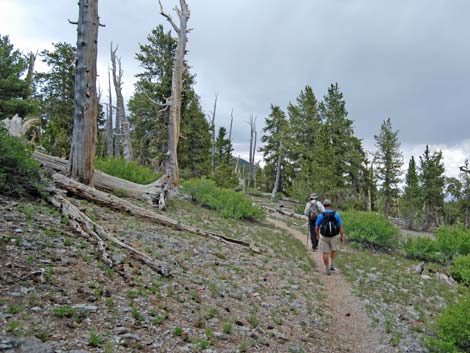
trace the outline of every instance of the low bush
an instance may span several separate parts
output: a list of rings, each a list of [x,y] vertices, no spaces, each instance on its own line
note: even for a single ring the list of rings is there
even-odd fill
[[[33,159],[31,147],[21,142],[19,138],[10,136],[5,128],[0,127],[0,194],[19,196],[25,196],[28,194],[37,194],[40,189],[40,175],[39,162]]]
[[[388,249],[394,249],[398,247],[399,241],[399,229],[381,215],[372,212],[352,211],[340,213],[348,240],[360,243],[370,247]]]
[[[460,224],[458,225],[440,227],[435,233],[435,238],[433,239],[421,237],[407,240],[403,245],[404,250],[407,257],[442,263],[446,263],[459,256],[470,255],[470,231]]]
[[[105,173],[116,177],[134,182],[140,184],[147,184],[151,183],[155,181],[159,178],[159,175],[153,172],[153,170],[147,167],[142,166],[136,162],[132,161],[128,162],[123,158],[108,158],[106,159],[96,159],[94,164],[95,168]]]
[[[470,286],[470,255],[455,258],[453,263],[451,267],[451,276],[456,280],[468,286]]]
[[[427,340],[427,344],[431,351],[437,353],[453,353],[470,352],[470,297],[460,299],[456,304],[448,306],[437,318],[434,325],[434,330],[436,337]]]
[[[411,238],[406,240],[403,244],[403,249],[406,257],[416,259],[441,263],[445,263],[447,260],[446,256],[438,249],[438,243],[433,239],[426,237],[419,237],[417,238]]]
[[[202,178],[204,179],[193,179],[183,183],[183,191],[191,196],[193,200],[202,205],[219,211],[225,218],[242,219],[265,219],[265,213],[261,208],[254,206],[251,200],[240,193],[230,190],[224,189],[217,187],[214,181]]]
[[[440,227],[436,232],[435,235],[440,250],[444,253],[448,255],[449,259],[459,256],[468,255],[470,254],[470,230],[466,228],[462,223],[457,225]]]

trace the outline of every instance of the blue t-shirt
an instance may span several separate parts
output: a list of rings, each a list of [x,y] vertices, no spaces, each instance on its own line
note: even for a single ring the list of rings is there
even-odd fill
[[[322,221],[324,218],[323,214],[321,213],[318,217],[316,221],[315,226],[319,227],[320,226]],[[340,216],[337,211],[335,214],[335,217],[338,223],[338,226],[342,227],[342,221]],[[324,213],[330,213],[334,211],[335,210],[329,209],[328,209],[324,211],[326,212]]]

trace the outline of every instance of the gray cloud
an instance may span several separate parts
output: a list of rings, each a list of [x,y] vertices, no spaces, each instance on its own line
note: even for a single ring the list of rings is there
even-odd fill
[[[359,138],[371,139],[384,119],[391,117],[394,128],[399,129],[402,144],[462,145],[470,130],[470,89],[468,84],[470,76],[470,31],[467,18],[470,11],[470,2],[463,0],[446,1],[442,0],[389,1],[381,0],[321,1],[303,0],[287,3],[281,0],[231,1],[188,0],[192,14],[189,25],[194,29],[189,35],[189,61],[198,77],[196,87],[206,112],[211,110],[215,93],[219,92],[217,124],[228,127],[232,108],[235,116],[233,137],[237,147],[248,143],[249,128],[246,122],[251,114],[258,116],[259,131],[272,103],[285,108],[307,84],[312,86],[318,99],[323,97],[330,83],[339,82]],[[144,43],[150,30],[161,23],[170,28],[159,14],[158,2],[153,0],[120,1],[100,0],[100,16],[106,27],[100,29],[99,69],[102,76],[106,74],[110,40],[118,44],[125,74],[124,94],[128,97],[132,94],[135,74],[140,71],[135,56],[139,42]],[[78,11],[76,1],[51,1],[3,0],[0,4],[1,33],[10,34],[14,44],[24,49],[59,41],[75,42],[75,28],[67,23],[66,18],[75,19]],[[164,7],[170,11],[177,1],[163,0]]]

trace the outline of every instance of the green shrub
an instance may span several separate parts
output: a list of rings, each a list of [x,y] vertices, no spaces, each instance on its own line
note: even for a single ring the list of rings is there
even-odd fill
[[[38,194],[40,187],[40,179],[39,162],[31,158],[31,147],[21,142],[19,138],[10,136],[5,128],[0,127],[0,194],[19,196],[24,196],[28,194]]]
[[[446,263],[446,258],[445,254],[441,253],[438,248],[438,243],[433,239],[426,237],[419,237],[417,238],[411,238],[406,240],[403,244],[403,248],[406,257],[416,259],[441,263]]]
[[[214,181],[206,179],[193,179],[183,183],[183,190],[193,198],[197,202],[202,205],[219,211],[225,218],[242,219],[247,219],[251,218],[256,219],[265,219],[265,213],[261,208],[254,206],[251,200],[240,193],[230,190],[220,188],[216,186]]]
[[[431,338],[426,342],[432,352],[441,353],[453,353],[468,352],[470,349],[470,298],[468,297],[459,300],[456,304],[450,306],[441,313],[436,319],[434,327],[436,338]]]
[[[461,224],[457,225],[440,227],[436,232],[435,235],[440,251],[446,254],[450,259],[457,256],[468,255],[470,254],[470,230]]]
[[[407,257],[436,262],[445,263],[451,260],[455,257],[469,255],[470,253],[470,231],[462,225],[440,227],[435,234],[435,239],[433,239],[422,237],[408,240],[404,242],[403,247]]]
[[[456,280],[468,286],[470,286],[470,254],[465,256],[455,258],[451,268],[451,276]]]
[[[382,216],[378,214],[370,212],[352,211],[348,211],[340,214],[343,221],[346,235],[349,240],[374,247],[393,249],[397,248],[399,243],[399,229],[396,227]]]
[[[95,168],[113,176],[140,184],[147,184],[151,183],[155,181],[159,178],[159,175],[153,172],[150,168],[142,166],[134,161],[127,162],[124,158],[108,158],[106,159],[96,159],[94,164]]]

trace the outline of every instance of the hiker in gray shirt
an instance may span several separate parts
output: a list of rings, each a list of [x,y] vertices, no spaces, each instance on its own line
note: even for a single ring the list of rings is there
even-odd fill
[[[312,193],[309,198],[309,200],[306,205],[304,212],[305,216],[307,216],[308,220],[308,229],[311,240],[312,246],[312,250],[315,251],[318,247],[318,241],[315,232],[315,223],[318,215],[325,211],[324,207],[320,201],[318,201],[318,196],[316,193]]]

